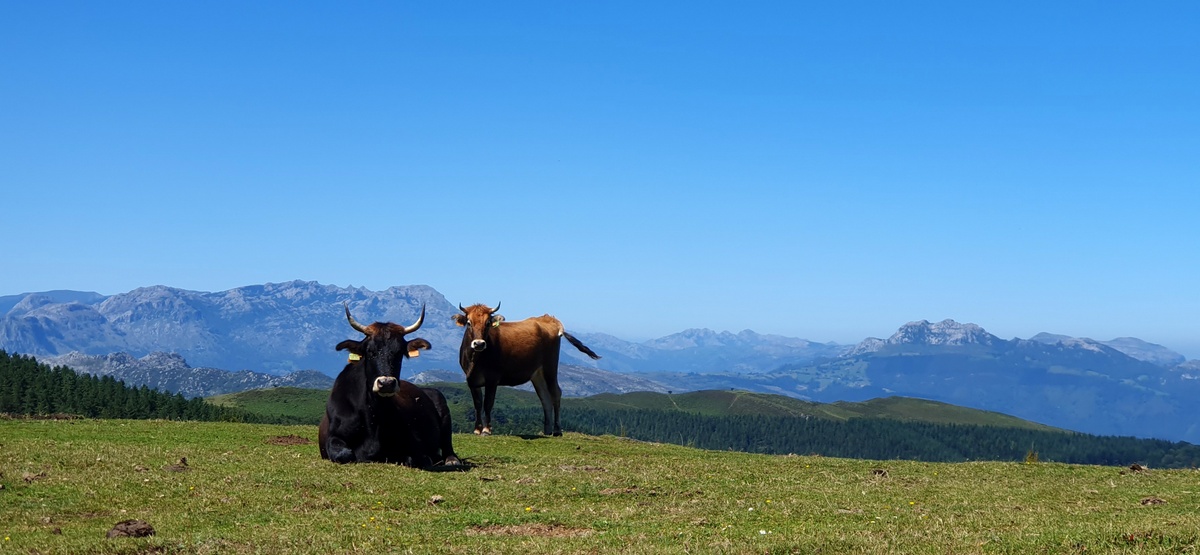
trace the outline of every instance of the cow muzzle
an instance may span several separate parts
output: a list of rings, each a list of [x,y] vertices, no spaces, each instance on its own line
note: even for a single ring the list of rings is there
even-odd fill
[[[481,352],[485,350],[487,346],[486,340],[477,339],[472,341],[470,345],[473,351],[477,352]]]
[[[375,379],[372,390],[376,394],[382,397],[390,397],[395,395],[398,390],[398,381],[396,378],[387,376],[382,376]]]

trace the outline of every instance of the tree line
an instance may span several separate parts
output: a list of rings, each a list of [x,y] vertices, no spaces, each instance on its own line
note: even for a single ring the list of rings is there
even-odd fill
[[[1129,466],[1135,463],[1154,468],[1194,468],[1200,465],[1200,447],[1184,442],[976,425],[940,424],[881,418],[852,418],[845,421],[811,417],[752,415],[713,416],[670,410],[584,409],[576,408],[561,415],[564,430],[594,435],[610,434],[646,441],[676,444],[711,450],[728,450],[757,453],[810,455],[879,460],[907,459],[934,462],[961,462],[975,460],[1023,461],[1032,460],[1078,464]],[[533,435],[541,433],[542,413],[541,408],[508,408],[495,411],[498,433]],[[463,417],[455,416],[456,431],[467,432],[473,429],[473,410]]]
[[[132,386],[108,376],[101,377],[79,373],[67,367],[42,364],[32,357],[0,351],[0,413],[49,416],[67,415],[109,419],[155,419],[246,422],[292,424],[301,422],[283,416],[275,417],[254,414],[239,409],[214,405],[201,398],[187,399],[180,394],[172,394],[142,386]]]

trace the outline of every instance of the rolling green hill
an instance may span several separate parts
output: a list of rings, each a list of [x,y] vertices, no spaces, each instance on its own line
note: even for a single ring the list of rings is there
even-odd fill
[[[675,394],[637,392],[621,394],[607,393],[581,398],[564,398],[562,404],[564,413],[573,409],[674,411],[709,416],[784,416],[818,418],[843,421],[853,418],[888,418],[896,420],[942,424],[961,424],[1050,431],[1054,428],[999,413],[966,408],[939,402],[918,399],[893,397],[862,402],[814,403],[780,395],[739,391],[720,391],[710,390]],[[282,388],[252,390],[206,398],[216,405],[235,407],[266,416],[282,415],[309,418],[315,425],[323,412],[329,391],[286,387]],[[540,409],[540,403],[535,394],[511,388],[500,388],[497,395],[496,410]],[[468,415],[473,409],[470,393],[463,383],[443,383],[432,384],[446,395],[454,415]]]
[[[701,391],[675,395],[642,392],[562,399],[563,429],[593,435],[611,435],[711,449],[780,454],[793,453],[871,459],[909,459],[931,461],[1000,460],[1017,461],[1035,453],[1044,461],[1110,465],[1138,464],[1176,468],[1200,464],[1200,447],[1184,443],[1126,437],[1103,437],[1058,430],[998,413],[975,410],[926,400],[894,397],[855,403],[815,404],[778,395],[731,391]],[[225,395],[215,401],[271,419],[303,413],[312,425],[320,419],[327,391],[282,389]],[[496,434],[538,437],[542,428],[542,409],[535,394],[521,390],[500,387],[493,416]],[[469,433],[473,428],[473,403],[464,383],[435,384],[447,397],[456,433]]]
[[[325,410],[326,401],[329,395],[328,390],[281,387],[277,388],[246,390],[242,392],[209,397],[205,399],[216,405],[240,408],[249,412],[269,417],[280,416],[300,418],[315,424],[319,421]]]
[[[574,407],[679,411],[714,416],[750,415],[812,417],[845,421],[852,418],[888,418],[896,420],[942,424],[961,424],[1050,431],[1054,428],[996,412],[977,410],[934,401],[910,398],[892,397],[861,402],[814,403],[780,395],[740,391],[710,390],[676,394],[645,393],[604,394],[578,399],[564,399],[564,406]]]
[[[823,406],[830,407],[829,411],[840,410],[845,411],[848,417],[872,417],[942,424],[955,424],[989,426],[1048,431],[1062,431],[1060,429],[996,412],[968,408],[936,401],[903,397],[888,397],[859,402],[838,402]]]

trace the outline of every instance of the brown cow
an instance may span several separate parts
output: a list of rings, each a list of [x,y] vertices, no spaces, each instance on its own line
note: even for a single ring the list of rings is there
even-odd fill
[[[360,341],[346,340],[337,345],[337,350],[348,350],[351,354],[349,362],[335,380],[318,432],[320,457],[339,463],[358,462],[391,462],[421,468],[437,465],[456,466],[460,464],[451,444],[451,416],[444,396],[436,389],[419,387],[409,382],[398,379],[403,359],[430,347],[429,342],[420,338],[406,339],[404,335],[416,331],[424,320],[424,306],[418,320],[409,327],[377,322],[365,327],[354,320],[347,306],[346,316],[351,327],[367,336]]]
[[[560,351],[560,338],[564,337],[579,350],[594,359],[601,358],[566,331],[559,320],[549,314],[516,322],[504,322],[504,317],[496,313],[499,309],[499,303],[494,310],[480,303],[467,308],[459,307],[463,313],[452,317],[457,325],[465,327],[463,340],[460,349],[460,364],[472,393],[476,417],[475,434],[491,435],[491,417],[497,386],[515,386],[531,382],[542,404],[544,413],[544,434],[561,436],[560,413],[561,389],[558,382],[558,367]]]

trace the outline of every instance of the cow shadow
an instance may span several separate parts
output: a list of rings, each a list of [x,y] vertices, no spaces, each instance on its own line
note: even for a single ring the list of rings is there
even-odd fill
[[[478,465],[465,459],[460,459],[460,464],[456,465],[451,465],[439,464],[423,468],[422,470],[429,472],[466,472],[478,466]]]
[[[524,440],[541,440],[548,439],[552,436],[547,436],[539,434],[517,434],[514,436]]]

